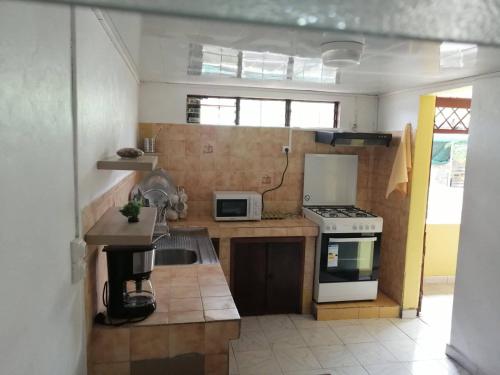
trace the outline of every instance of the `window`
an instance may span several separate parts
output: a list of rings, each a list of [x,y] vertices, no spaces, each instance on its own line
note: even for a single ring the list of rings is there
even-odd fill
[[[336,109],[337,103],[319,102],[291,101],[290,126],[294,127],[309,128],[327,128],[336,127]]]
[[[196,123],[216,125],[236,125],[236,98],[198,97],[188,96],[187,101],[187,123]]]
[[[284,99],[241,98],[237,97],[216,97],[187,95],[186,117],[188,123],[196,123],[212,125],[236,125],[270,127],[281,127],[320,128],[337,128],[339,102],[315,102]]]
[[[239,124],[247,126],[282,127],[286,126],[286,100],[271,100],[249,99],[240,99],[239,111]]]

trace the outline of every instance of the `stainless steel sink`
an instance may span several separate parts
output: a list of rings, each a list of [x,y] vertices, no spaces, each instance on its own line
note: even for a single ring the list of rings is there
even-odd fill
[[[198,256],[196,252],[191,250],[181,249],[157,249],[155,253],[155,265],[181,265],[198,263]]]
[[[177,229],[172,229],[169,236],[162,237],[156,242],[155,261],[155,266],[168,265],[204,264],[217,263],[218,261],[217,256],[214,249],[206,228],[182,228]]]

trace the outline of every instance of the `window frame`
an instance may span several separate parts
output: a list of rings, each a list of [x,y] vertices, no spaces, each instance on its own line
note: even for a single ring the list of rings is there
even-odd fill
[[[188,94],[186,97],[186,123],[194,123],[189,121],[189,99],[205,99],[209,98],[228,99],[232,99],[236,100],[235,111],[235,122],[232,126],[246,126],[240,124],[240,100],[247,100],[276,101],[285,102],[285,121],[284,128],[290,128],[291,114],[291,103],[294,102],[317,103],[321,103],[334,104],[334,111],[332,128],[337,130],[338,126],[339,118],[340,101],[330,101],[295,99],[269,98],[258,97],[236,96],[206,95],[194,95]],[[329,128],[318,128],[316,129],[331,129]],[[276,128],[282,128],[277,126],[272,126]],[[313,130],[315,128],[308,128],[309,130]],[[204,125],[199,123],[197,124]]]

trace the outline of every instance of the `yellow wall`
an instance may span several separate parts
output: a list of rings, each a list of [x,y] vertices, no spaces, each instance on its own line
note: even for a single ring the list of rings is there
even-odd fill
[[[460,224],[427,224],[426,229],[424,269],[424,276],[454,276],[456,271],[458,247],[460,228]]]
[[[425,225],[428,190],[432,144],[435,109],[435,96],[422,96],[420,99],[418,123],[416,132],[412,174],[410,192],[410,206],[408,228],[408,233],[406,246],[405,269],[403,297],[403,309],[417,309],[419,300]]]

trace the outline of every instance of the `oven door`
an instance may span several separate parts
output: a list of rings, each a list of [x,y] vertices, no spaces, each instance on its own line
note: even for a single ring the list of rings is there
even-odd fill
[[[323,234],[321,240],[320,268],[319,281],[321,283],[364,281],[372,281],[378,279],[380,245],[380,234]]]

